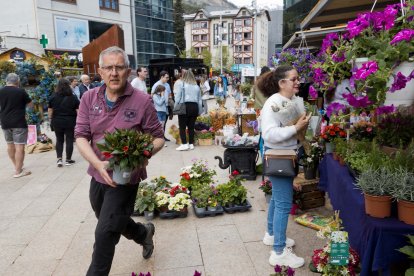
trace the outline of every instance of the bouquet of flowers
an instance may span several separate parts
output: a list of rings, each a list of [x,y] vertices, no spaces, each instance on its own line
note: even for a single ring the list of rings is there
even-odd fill
[[[113,133],[105,132],[104,139],[96,144],[98,148],[101,152],[104,158],[109,160],[109,164],[110,168],[114,168],[116,166],[120,166],[121,169],[131,168],[133,169],[137,168],[144,163],[145,159],[150,159],[152,155],[153,146],[152,142],[154,138],[149,134],[140,132],[134,129],[115,129]]]
[[[372,141],[376,135],[376,128],[373,123],[365,121],[360,121],[358,122],[353,124],[351,129],[352,129],[350,136],[352,138],[359,141],[364,140]]]
[[[326,126],[322,133],[321,138],[326,142],[331,142],[333,139],[338,138],[346,138],[346,134],[347,135],[343,128],[336,124],[332,125]]]
[[[289,126],[295,124],[300,117],[301,115],[305,113],[305,111],[302,107],[304,106],[303,102],[303,98],[299,97],[295,97],[290,101],[284,101],[279,105],[275,103],[271,106],[273,112],[278,113],[280,121],[283,126]]]
[[[266,179],[262,181],[259,188],[261,190],[266,194],[264,195],[271,195],[272,193],[272,184],[270,180],[268,179]]]

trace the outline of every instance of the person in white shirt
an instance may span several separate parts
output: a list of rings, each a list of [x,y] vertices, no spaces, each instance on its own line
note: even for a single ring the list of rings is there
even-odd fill
[[[83,94],[87,91],[95,87],[91,84],[91,82],[90,77],[87,75],[85,74],[80,77],[81,83],[82,84],[78,85],[80,93],[80,98],[82,98]]]
[[[210,93],[210,87],[208,79],[206,75],[203,75],[200,80],[200,88],[202,95],[202,102],[203,110],[202,114],[208,114],[208,107],[207,102],[210,97],[209,91]]]
[[[146,79],[148,75],[148,71],[146,67],[143,67],[141,66],[137,68],[137,77],[132,80],[131,85],[135,88],[146,94],[147,94]]]

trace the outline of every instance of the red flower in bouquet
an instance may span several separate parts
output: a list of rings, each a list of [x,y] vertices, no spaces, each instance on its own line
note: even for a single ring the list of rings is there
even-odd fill
[[[112,154],[109,152],[102,152],[102,153],[106,159],[108,159],[112,158]]]
[[[129,148],[128,146],[124,146],[123,148],[123,152],[126,153],[128,152]]]

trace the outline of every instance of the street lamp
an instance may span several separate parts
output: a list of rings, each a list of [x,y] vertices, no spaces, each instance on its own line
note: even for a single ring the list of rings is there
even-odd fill
[[[220,42],[220,73],[222,76],[223,72],[223,60],[222,43],[222,15],[220,12],[220,20],[219,31],[219,35],[218,42]]]
[[[257,67],[257,42],[258,44],[256,37],[257,39],[257,2],[258,1],[254,0],[252,2],[254,18],[253,23],[253,57],[254,75],[254,83],[256,83]]]

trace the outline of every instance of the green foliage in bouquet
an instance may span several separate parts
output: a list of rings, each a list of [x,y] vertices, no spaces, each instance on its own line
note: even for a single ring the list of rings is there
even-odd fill
[[[144,164],[145,160],[151,158],[152,154],[153,146],[152,142],[154,138],[149,134],[140,132],[134,129],[115,129],[115,132],[106,132],[103,140],[97,143],[97,147],[101,152],[104,158],[109,160],[109,164],[110,168],[114,168],[115,165],[120,166],[121,169],[130,168],[135,169]]]

